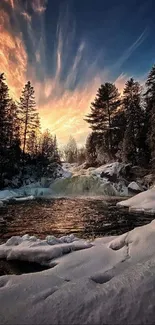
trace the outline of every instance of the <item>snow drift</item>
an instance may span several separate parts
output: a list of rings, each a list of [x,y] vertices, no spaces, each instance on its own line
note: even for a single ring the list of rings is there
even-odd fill
[[[150,213],[154,214],[155,212],[155,187],[154,187],[150,189],[133,197],[129,199],[118,203],[117,206],[122,207],[129,207],[130,212],[131,211],[140,212]]]
[[[69,236],[58,239],[54,237],[48,237],[43,241],[27,235],[22,237],[11,238],[7,243],[0,246],[0,256],[10,259],[15,258],[33,261],[50,265],[52,268],[43,272],[17,276],[4,276],[0,278],[0,323],[5,324],[94,324],[139,324],[154,323],[155,313],[155,220],[147,225],[136,229],[120,236],[97,239],[91,243],[78,239],[73,236]]]

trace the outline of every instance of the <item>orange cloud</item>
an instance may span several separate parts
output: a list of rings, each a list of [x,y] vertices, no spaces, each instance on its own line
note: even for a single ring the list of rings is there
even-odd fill
[[[13,10],[15,7],[15,1],[17,0],[4,0],[5,2],[9,4],[12,8]]]
[[[123,94],[123,90],[126,82],[130,77],[125,74],[122,73],[115,81],[115,84],[117,88],[118,88],[120,93]]]
[[[39,109],[41,120],[41,124],[43,130],[47,128],[57,135],[60,144],[64,144],[68,139],[70,135],[74,136],[78,142],[78,143],[83,144],[89,131],[88,124],[84,120],[85,115],[89,112],[91,102],[96,94],[97,89],[101,83],[100,77],[96,77],[94,80],[90,81],[87,85],[82,88],[79,88],[73,91],[69,90],[64,91],[64,94],[60,97],[53,96],[45,105],[39,105]],[[45,88],[47,93],[51,91],[51,87],[55,88],[52,84],[52,80],[49,80],[47,83]],[[35,87],[39,93],[41,86],[38,83]]]
[[[9,17],[7,13],[2,10],[1,9],[0,16],[0,67],[0,71],[5,73],[6,78],[11,91],[11,96],[12,96],[17,99],[25,82],[26,71],[27,67],[27,56],[25,48],[22,39],[21,35],[15,36],[8,31],[12,29],[11,28],[9,24]],[[6,28],[5,26],[7,26],[7,30]]]
[[[103,72],[97,73],[97,59],[87,68],[84,64],[86,44],[82,40],[77,50],[72,65],[69,70],[67,78],[62,84],[60,80],[62,70],[65,63],[64,50],[64,44],[68,50],[68,45],[72,46],[72,41],[74,33],[69,38],[68,27],[68,16],[63,24],[59,21],[57,28],[57,46],[55,50],[56,64],[56,70],[55,77],[47,79],[44,67],[46,66],[45,55],[44,32],[41,28],[41,37],[38,41],[35,32],[32,28],[31,21],[34,18],[27,13],[26,8],[21,6],[21,2],[17,0],[6,0],[14,10],[15,4],[19,15],[23,15],[26,21],[26,26],[28,35],[29,43],[31,43],[31,50],[34,54],[35,61],[37,62],[37,67],[44,81],[40,82],[38,78],[35,64],[28,66],[28,54],[25,48],[21,32],[15,35],[13,33],[10,24],[9,15],[1,9],[0,14],[0,72],[4,72],[6,76],[8,84],[11,90],[11,95],[15,98],[19,98],[22,89],[27,79],[31,80],[35,90],[37,106],[40,113],[42,127],[43,131],[47,128],[57,135],[60,144],[65,144],[70,135],[74,136],[80,145],[84,143],[90,130],[88,124],[84,120],[85,115],[89,112],[91,103],[94,99],[98,88],[101,84],[108,80],[108,72]],[[42,14],[46,9],[47,1],[43,0],[32,0],[31,5],[35,13]],[[122,73],[116,80],[116,85],[121,93],[128,77]],[[82,76],[85,80],[82,86],[77,85],[76,90],[69,90],[70,87],[75,85],[78,78],[79,71],[82,71]],[[142,40],[143,34],[134,45],[135,48]],[[42,23],[42,16],[39,16],[38,22]],[[18,16],[15,12],[16,20],[18,24]],[[130,52],[134,49],[131,47]]]

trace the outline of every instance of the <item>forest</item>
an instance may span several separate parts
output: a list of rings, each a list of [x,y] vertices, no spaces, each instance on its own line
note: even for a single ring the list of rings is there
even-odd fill
[[[21,180],[27,174],[35,174],[37,179],[44,176],[57,178],[57,168],[61,165],[61,161],[80,164],[87,162],[88,166],[99,166],[108,162],[118,161],[147,168],[154,169],[155,159],[155,130],[154,126],[155,120],[155,66],[153,66],[149,74],[144,86],[132,78],[127,81],[121,95],[115,84],[107,82],[101,85],[97,92],[96,96],[90,107],[90,113],[83,119],[89,124],[91,131],[86,140],[86,144],[82,147],[78,147],[75,139],[71,137],[63,149],[59,150],[56,135],[54,135],[48,130],[41,132],[39,113],[37,109],[35,98],[35,91],[30,81],[27,82],[22,91],[19,101],[14,101],[9,94],[9,88],[5,79],[4,73],[0,74],[0,189],[9,185],[15,175],[20,175]]]

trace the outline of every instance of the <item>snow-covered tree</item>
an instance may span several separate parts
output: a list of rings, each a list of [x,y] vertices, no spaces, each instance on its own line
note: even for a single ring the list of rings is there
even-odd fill
[[[70,163],[74,163],[77,162],[77,144],[75,139],[74,139],[71,135],[67,144],[64,149],[64,152],[65,160]]]

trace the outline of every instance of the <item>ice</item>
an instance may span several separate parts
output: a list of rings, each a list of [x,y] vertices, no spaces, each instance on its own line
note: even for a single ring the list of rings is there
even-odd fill
[[[34,200],[35,197],[32,195],[30,196],[18,198],[14,198],[15,201],[18,202],[23,202],[27,201]]]
[[[17,196],[17,192],[12,190],[3,190],[1,191],[0,192],[0,201],[7,200],[11,198],[13,198]]]
[[[149,213],[155,213],[155,187],[152,188],[135,196],[129,199],[118,203],[117,206],[122,207],[129,207],[129,210],[133,211]]]
[[[154,324],[155,315],[155,220],[146,226],[140,227],[120,236],[100,238],[91,243],[77,238],[72,235],[61,238],[50,236],[44,240],[40,240],[27,235],[20,237],[14,237],[5,244],[0,245],[1,256],[5,257],[9,259],[14,258],[22,260],[35,261],[44,264],[51,265],[52,268],[43,272],[16,276],[4,276],[0,277],[0,324],[71,324],[138,324]],[[67,243],[69,237],[71,242]]]
[[[94,196],[94,195],[98,196],[103,195],[114,196],[119,195],[124,196],[128,196],[128,188],[120,175],[121,170],[123,169],[125,165],[121,163],[116,162],[104,165],[97,168],[91,168],[85,169],[85,164],[78,166],[75,164],[71,164],[63,163],[63,167],[59,171],[59,176],[56,180],[48,178],[43,177],[39,182],[23,186],[21,188],[12,190],[8,189],[6,190],[0,191],[0,201],[6,201],[14,199],[16,201],[25,201],[31,200],[35,198],[44,198],[61,197],[74,195],[75,196]]]
[[[71,171],[71,175],[68,177],[61,178],[54,181],[50,186],[50,187],[56,195],[64,196],[77,195],[90,195],[88,196],[101,195],[115,196],[117,195],[128,196],[128,188],[125,184],[123,180],[119,179],[120,175],[120,172],[125,165],[118,162],[113,163],[104,165],[97,168],[91,168],[85,169],[83,165],[79,166],[73,165],[67,166],[67,170]],[[109,177],[113,177],[113,180],[109,181]]]

